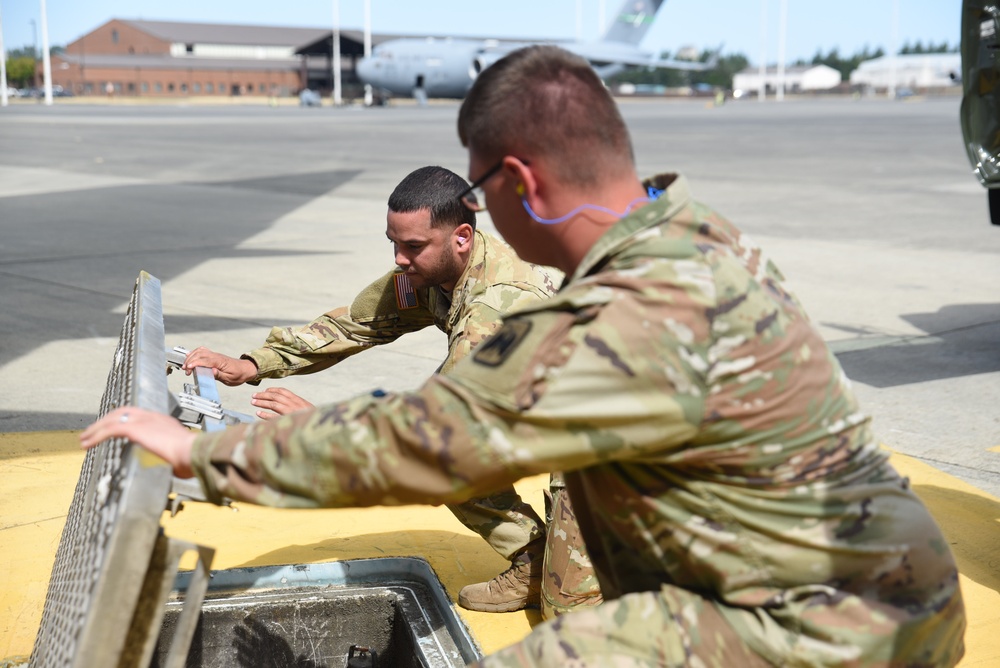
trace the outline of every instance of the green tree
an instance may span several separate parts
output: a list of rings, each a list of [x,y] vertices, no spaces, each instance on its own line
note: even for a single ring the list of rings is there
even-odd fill
[[[8,60],[22,57],[32,58],[36,58],[35,49],[31,46],[24,46],[19,48],[10,50],[7,53]]]
[[[9,84],[18,87],[24,87],[29,85],[33,81],[36,61],[32,57],[19,56],[21,57],[8,58],[6,62],[6,71]]]

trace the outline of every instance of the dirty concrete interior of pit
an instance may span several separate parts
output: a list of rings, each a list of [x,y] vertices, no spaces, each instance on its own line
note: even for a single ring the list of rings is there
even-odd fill
[[[460,666],[481,657],[470,636],[453,609],[443,587],[425,561],[413,558],[380,558],[307,565],[227,570],[214,575],[202,606],[201,618],[191,644],[187,666],[208,668],[255,667],[265,665],[322,668],[343,666],[352,647],[377,656],[377,665],[405,668]],[[168,605],[163,633],[152,666],[162,666],[183,601],[179,592]],[[185,590],[187,574],[180,574],[178,592]]]
[[[304,668],[341,668],[352,654],[358,665],[444,667],[464,665],[482,656],[429,565],[418,558],[392,558],[209,572],[214,549],[169,538],[159,522],[164,508],[178,510],[181,500],[198,500],[199,491],[173,478],[167,464],[122,439],[112,439],[87,452],[59,544],[30,663],[31,668],[116,666],[120,668],[283,665]],[[171,414],[190,426],[210,431],[249,417],[222,410],[211,370],[197,370],[196,385],[171,394],[165,372],[184,354],[166,350],[159,280],[143,271],[136,282],[101,405],[100,415],[124,404]],[[178,573],[180,559],[190,551],[197,555],[193,571]]]

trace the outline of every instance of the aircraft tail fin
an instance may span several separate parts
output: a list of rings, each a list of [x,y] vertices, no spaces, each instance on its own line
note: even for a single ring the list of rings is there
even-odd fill
[[[653,22],[659,8],[663,4],[663,0],[625,0],[613,21],[603,36],[602,41],[638,45]]]

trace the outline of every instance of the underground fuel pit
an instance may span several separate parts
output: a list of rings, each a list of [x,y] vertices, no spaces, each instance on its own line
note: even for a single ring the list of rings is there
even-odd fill
[[[343,668],[353,645],[356,656],[374,652],[379,667],[424,668],[463,666],[482,656],[428,563],[416,558],[380,558],[318,564],[226,570],[213,573],[204,600],[185,666],[192,668],[219,668],[273,666],[293,666],[299,668]],[[183,603],[187,573],[180,573],[165,614],[162,631],[151,666],[162,668]]]

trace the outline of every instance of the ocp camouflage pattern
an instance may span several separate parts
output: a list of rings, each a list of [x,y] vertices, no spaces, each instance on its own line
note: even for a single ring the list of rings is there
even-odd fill
[[[396,298],[393,276],[398,272],[389,272],[362,290],[349,308],[336,308],[302,328],[272,328],[264,346],[247,354],[258,366],[258,379],[310,373],[326,369],[354,354],[432,325],[448,336],[448,354],[438,371],[446,372],[501,326],[503,314],[552,295],[560,275],[554,270],[525,263],[504,243],[488,234],[476,231],[471,258],[451,293],[437,287],[417,290],[417,307],[401,309]],[[507,560],[533,542],[544,538],[545,528],[542,520],[511,486],[487,495],[448,506],[463,525],[483,537],[497,553]]]
[[[396,301],[393,278],[398,270],[391,271],[362,290],[350,306],[334,309],[301,328],[273,327],[263,346],[247,354],[258,366],[258,379],[283,377],[294,374],[316,373],[372,346],[389,343],[408,333],[435,326],[448,335],[448,354],[439,371],[448,371],[486,337],[500,328],[502,315],[520,307],[552,295],[559,272],[522,262],[508,246],[490,235],[477,231],[471,257],[453,292],[449,293],[439,287],[417,289],[418,304],[416,308],[400,309]]]
[[[748,649],[778,666],[951,666],[962,656],[965,621],[955,562],[936,523],[872,437],[869,417],[860,411],[843,371],[786,286],[780,274],[755,245],[718,214],[691,199],[684,179],[667,174],[650,182],[664,194],[615,224],[592,249],[555,298],[523,309],[448,375],[434,376],[416,392],[352,400],[260,424],[197,437],[194,466],[209,498],[226,496],[281,506],[341,506],[457,502],[540,472],[562,471],[606,604],[542,624],[524,641],[486,665],[553,665],[540,652],[553,639],[570,665],[715,665]]]

